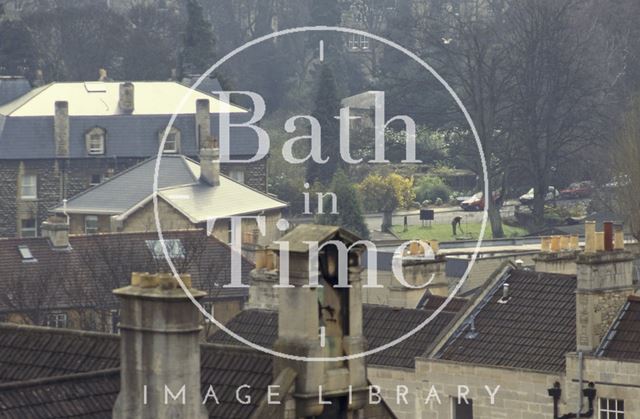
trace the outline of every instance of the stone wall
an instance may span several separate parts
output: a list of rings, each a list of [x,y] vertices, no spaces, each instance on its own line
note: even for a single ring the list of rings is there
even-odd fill
[[[421,418],[420,413],[422,409],[422,389],[423,385],[421,381],[417,379],[414,371],[409,369],[400,369],[384,367],[378,367],[369,365],[367,369],[367,375],[371,384],[380,388],[383,399],[398,419],[412,419]],[[407,395],[402,397],[405,390],[406,385]]]
[[[0,237],[16,237],[19,233],[20,219],[35,218],[39,235],[41,223],[47,218],[49,210],[61,204],[62,199],[70,198],[87,189],[91,186],[92,176],[98,175],[103,179],[114,175],[145,159],[137,158],[98,158],[72,159],[0,160]],[[222,172],[228,174],[231,169],[236,167],[245,170],[245,182],[248,186],[264,192],[267,187],[266,173],[267,169],[267,158],[255,163],[235,165],[222,165]],[[20,188],[20,180],[23,173],[37,175],[37,200],[23,200],[19,198]],[[82,228],[72,232],[76,233],[84,231],[84,221],[82,221]]]
[[[472,365],[438,360],[425,360],[416,360],[416,375],[422,384],[422,396],[415,418],[434,419],[452,419],[452,405],[457,402],[459,393],[464,394],[468,387],[468,396],[472,401],[474,419],[553,419],[553,402],[547,391],[555,381],[562,381],[563,375],[515,369]],[[432,396],[428,404],[424,404],[430,393],[435,391],[439,395],[440,403]],[[490,392],[495,394],[492,402]]]
[[[599,406],[600,398],[615,399],[624,401],[625,418],[640,418],[640,362],[626,361],[621,361],[605,358],[598,358],[586,355],[583,360],[583,388],[590,382],[594,382],[597,393],[596,402],[596,417],[600,417]],[[578,354],[572,353],[567,355],[567,370],[566,379],[563,386],[563,393],[568,400],[570,412],[576,412],[579,390],[579,363]],[[583,399],[584,405],[586,411],[587,400]],[[562,414],[567,412],[562,410]]]
[[[263,192],[267,192],[267,160],[266,158],[253,163],[231,163],[221,164],[221,169],[222,173],[228,175],[231,170],[235,169],[244,171],[244,182],[246,185]]]
[[[61,204],[62,199],[69,198],[89,188],[93,175],[111,176],[137,163],[141,159],[133,159],[93,158],[91,159],[44,159],[20,161],[16,160],[0,160],[0,237],[15,237],[19,232],[20,219],[35,218],[39,234],[41,223],[47,218],[49,209]],[[23,200],[19,198],[21,174],[35,174],[37,178],[37,200]]]

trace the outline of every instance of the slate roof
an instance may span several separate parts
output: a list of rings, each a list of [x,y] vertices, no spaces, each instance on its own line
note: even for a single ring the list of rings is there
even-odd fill
[[[203,222],[213,217],[227,217],[287,207],[285,203],[220,174],[220,185],[213,187],[199,183],[200,165],[187,157],[179,155],[161,157],[158,175],[158,196],[167,202],[195,223]],[[152,157],[69,199],[65,207],[61,205],[51,210],[57,213],[101,214],[120,215],[125,218],[127,211],[135,209],[142,204],[150,201],[152,197],[155,168],[157,159]]]
[[[404,309],[373,305],[365,305],[363,315],[363,330],[370,349],[378,347],[391,341],[401,336],[425,321],[434,312],[429,310]],[[447,326],[454,317],[454,313],[442,312],[429,323],[414,335],[392,347],[367,357],[367,362],[371,365],[407,368],[413,368],[415,357],[422,355],[435,340],[436,336]],[[256,309],[249,309],[241,312],[227,323],[226,327],[248,340],[265,347],[271,347],[277,338],[278,330],[278,313],[272,310]],[[236,345],[241,345],[233,338],[220,329],[208,340],[212,342]]]
[[[151,158],[121,172],[107,180],[68,199],[66,208],[69,213],[112,214],[120,214],[152,195],[156,160],[156,158]],[[181,155],[162,156],[158,176],[158,188],[164,188],[169,186],[189,184],[197,181],[199,174],[199,167],[197,163]],[[52,211],[59,212],[63,210],[63,206],[59,206]]]
[[[0,239],[0,264],[2,271],[0,278],[0,312],[22,312],[34,309],[50,310],[74,307],[117,307],[117,300],[111,295],[111,290],[129,283],[131,272],[140,271],[154,272],[167,267],[163,257],[155,258],[148,244],[158,240],[157,233],[121,233],[70,237],[71,250],[58,250],[52,248],[47,238],[22,238]],[[164,232],[166,240],[180,240],[184,256],[177,256],[172,259],[178,271],[187,270],[192,276],[194,287],[207,291],[209,299],[244,298],[248,295],[246,288],[221,288],[230,281],[230,247],[213,237],[206,237],[202,230]],[[248,274],[254,265],[243,258],[242,274],[244,282],[248,281]],[[18,246],[27,246],[35,260],[22,260]]]
[[[612,324],[596,353],[600,356],[622,360],[627,360],[640,361],[640,297],[636,296],[629,296],[627,301],[622,308],[619,314]]]
[[[495,281],[488,293],[478,302],[435,357],[441,359],[473,364],[519,368],[550,372],[562,372],[565,368],[565,354],[575,350],[576,334],[576,300],[575,296],[576,276],[544,273],[510,268]],[[500,303],[504,282],[509,284],[510,299],[504,304]]]
[[[8,418],[68,418],[72,417],[109,418],[119,390],[119,336],[87,332],[0,324],[0,360],[8,359],[0,364],[3,372],[10,368],[13,372],[9,375],[3,375],[3,382],[0,386],[0,416]],[[270,356],[254,351],[236,347],[227,347],[205,344],[201,346],[201,381],[204,394],[211,384],[220,402],[220,406],[211,401],[207,405],[210,418],[248,418],[266,393],[267,386],[272,382],[272,362]],[[252,387],[246,391],[251,397],[251,403],[246,405],[238,403],[235,398],[235,390],[245,383]]]
[[[134,82],[135,90],[136,111],[131,114],[122,115],[117,112],[117,100],[115,96],[119,83],[92,82],[54,83],[34,89],[13,101],[0,107],[0,158],[5,159],[34,159],[55,157],[55,144],[53,134],[54,101],[65,100],[69,101],[69,158],[101,158],[128,157],[143,158],[158,154],[159,133],[165,129],[184,94],[190,92],[186,86],[175,82]],[[215,136],[219,131],[219,102],[216,96],[195,91],[172,125],[181,132],[180,148],[183,154],[193,156],[198,154],[194,109],[196,99],[201,97],[210,99],[211,115],[211,131]],[[230,154],[233,158],[254,156],[258,150],[258,139],[254,130],[246,127],[235,127],[231,129]],[[87,155],[84,134],[96,126],[106,129],[105,155],[96,157]],[[237,107],[241,112],[230,114],[230,123],[240,123],[248,121],[252,114]],[[87,93],[87,85],[108,87],[109,93]]]
[[[0,106],[12,101],[17,98],[25,94],[31,90],[31,86],[29,82],[23,77],[10,76],[0,76]]]

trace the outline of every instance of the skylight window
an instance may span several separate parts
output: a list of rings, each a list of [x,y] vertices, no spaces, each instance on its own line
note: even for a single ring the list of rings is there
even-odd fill
[[[35,262],[37,261],[31,252],[28,246],[24,245],[18,245],[18,250],[20,254],[23,261],[24,262]]]
[[[185,258],[185,250],[180,240],[181,239],[165,239],[164,242],[166,246],[168,254],[170,258]],[[162,247],[160,240],[147,240],[146,243],[154,258],[157,259],[164,259],[164,255]]]
[[[104,84],[101,82],[84,82],[84,85],[87,92],[92,93],[102,93],[106,92],[106,88]]]

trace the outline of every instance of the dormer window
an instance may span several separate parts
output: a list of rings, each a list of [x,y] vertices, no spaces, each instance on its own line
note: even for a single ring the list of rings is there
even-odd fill
[[[105,146],[106,132],[103,128],[95,127],[87,132],[85,135],[86,147],[88,155],[103,155],[105,152]]]
[[[171,127],[167,136],[164,146],[163,153],[175,154],[180,152],[180,132],[176,127]],[[161,142],[165,131],[161,130],[159,133],[159,142]]]

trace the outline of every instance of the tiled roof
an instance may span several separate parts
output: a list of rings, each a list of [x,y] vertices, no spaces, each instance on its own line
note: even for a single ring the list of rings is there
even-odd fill
[[[447,297],[442,296],[434,295],[430,293],[425,293],[418,304],[418,309],[432,310],[436,310],[446,302]],[[465,298],[453,297],[447,305],[443,307],[443,311],[446,311],[456,313],[460,311],[465,305],[469,300]]]
[[[0,366],[4,383],[0,385],[0,418],[68,418],[72,417],[109,418],[119,390],[119,336],[95,333],[2,324],[0,328]],[[255,351],[237,347],[228,347],[206,344],[201,346],[201,379],[203,395],[211,384],[220,402],[218,406],[211,398],[207,406],[211,418],[248,418],[265,394],[267,387],[272,381],[272,365],[271,357]],[[238,403],[235,397],[235,390],[242,384],[248,384],[247,394],[251,396],[251,403],[246,405]]]
[[[474,364],[508,367],[557,372],[565,371],[565,354],[574,350],[576,340],[575,299],[576,280],[575,276],[552,274],[523,270],[509,269],[495,281],[492,288],[471,311],[435,357],[443,359]],[[509,284],[509,300],[505,303],[501,303],[504,282]]]
[[[365,305],[363,316],[363,330],[370,350],[392,341],[413,329],[426,320],[434,311],[427,310],[404,309],[372,305]],[[392,347],[367,357],[367,362],[372,365],[413,368],[415,357],[422,355],[435,340],[436,336],[446,327],[455,315],[449,312],[442,312],[414,335]],[[267,347],[271,347],[277,338],[278,319],[276,311],[257,309],[249,309],[241,312],[226,324],[228,328],[251,342]],[[217,332],[210,338],[211,342],[240,345],[235,339],[221,330]]]
[[[612,324],[610,329],[604,338],[596,355],[623,360],[640,360],[640,297],[636,296],[629,296],[618,316]]]
[[[0,360],[8,359],[0,367],[5,372],[7,366],[15,373],[0,382],[0,417],[10,419],[35,419],[74,418],[109,419],[120,388],[119,359],[119,336],[69,330],[0,324]],[[216,404],[210,397],[206,405],[210,418],[231,419],[244,419],[250,417],[266,395],[267,386],[272,384],[272,357],[249,349],[237,347],[203,344],[201,348],[201,389],[204,396],[211,385],[220,403]],[[365,416],[370,419],[387,419],[395,417],[384,401],[377,405],[366,405]],[[249,385],[243,392],[251,398],[248,404],[240,404],[236,398],[236,390],[243,385]],[[13,365],[21,355],[26,357],[17,365]]]
[[[56,329],[0,323],[0,383],[48,378],[58,376],[113,368],[117,368],[119,363],[119,335],[75,331],[63,329]]]
[[[99,307],[107,309],[117,307],[117,302],[110,291],[130,282],[131,272],[154,272],[167,267],[163,257],[155,258],[148,244],[158,240],[157,232],[144,233],[124,233],[70,237],[71,250],[57,250],[52,248],[48,238],[0,239],[0,264],[2,271],[0,278],[0,312],[50,310],[74,307]],[[177,256],[172,259],[178,271],[188,271],[192,276],[194,287],[207,292],[210,299],[245,298],[248,294],[246,288],[225,288],[221,286],[230,282],[230,248],[213,237],[205,237],[203,230],[164,232],[163,237],[168,240],[179,240],[183,250],[183,257]],[[34,257],[32,261],[22,260],[18,246],[26,246]],[[250,262],[243,259],[242,275],[245,282],[252,267]]]
[[[37,419],[90,418],[111,418],[113,406],[119,391],[120,378],[119,369],[110,369],[99,371],[48,378],[43,380],[36,380],[0,385],[0,414],[3,418],[12,419],[32,418]]]
[[[187,217],[194,223],[204,222],[212,218],[257,213],[261,211],[286,207],[286,203],[221,175],[219,185],[213,187],[199,182],[200,166],[197,162],[181,155],[165,156],[161,159],[158,174],[158,196]],[[52,211],[59,213],[110,214],[123,214],[151,200],[157,159],[152,157],[85,191],[69,199],[65,207],[59,206]]]

